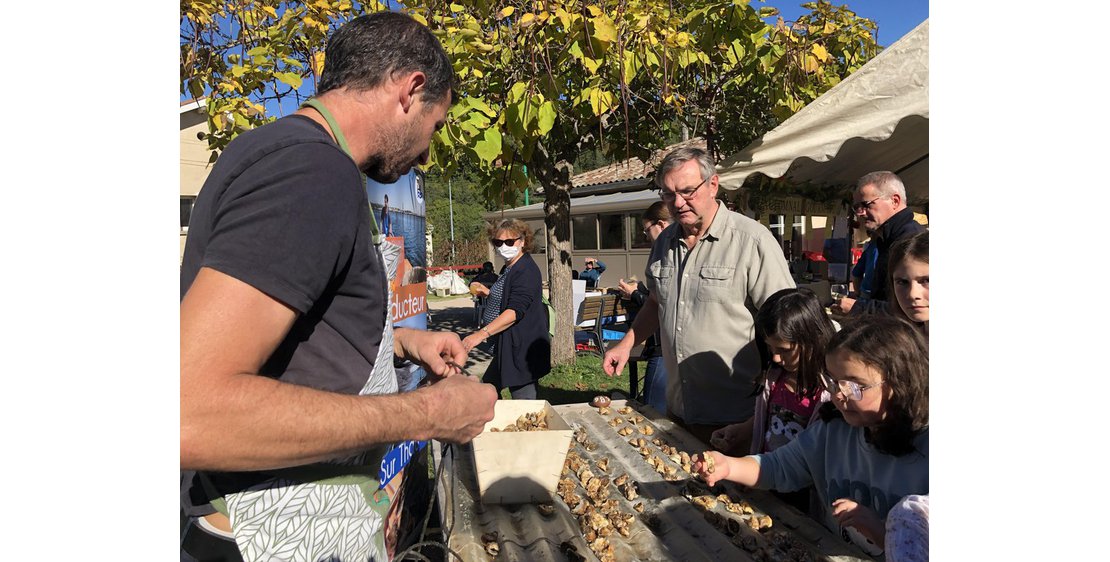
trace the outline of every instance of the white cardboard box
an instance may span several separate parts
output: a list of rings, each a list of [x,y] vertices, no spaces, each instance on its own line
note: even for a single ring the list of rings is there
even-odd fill
[[[546,502],[553,499],[573,435],[573,429],[552,408],[546,400],[497,400],[494,418],[472,442],[473,454],[481,502],[489,504],[505,504]],[[542,410],[546,410],[548,430],[536,431],[505,432],[500,430],[516,421],[522,415]],[[491,428],[498,428],[498,432],[490,432]]]

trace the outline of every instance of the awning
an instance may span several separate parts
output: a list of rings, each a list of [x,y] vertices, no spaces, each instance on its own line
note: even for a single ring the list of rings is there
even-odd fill
[[[776,127],[718,166],[721,184],[726,189],[738,189],[751,174],[760,173],[773,178],[785,177],[793,182],[810,182],[821,185],[853,185],[862,176],[871,171],[888,170],[896,173],[903,179],[911,204],[928,201],[928,93],[929,73],[928,24],[926,20],[847,78]]]

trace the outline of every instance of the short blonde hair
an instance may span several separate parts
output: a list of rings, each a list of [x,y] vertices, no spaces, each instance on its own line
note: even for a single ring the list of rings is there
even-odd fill
[[[487,230],[487,235],[491,240],[499,231],[506,230],[511,231],[524,240],[522,250],[530,254],[534,248],[534,237],[530,228],[524,221],[517,219],[507,219],[491,223]]]

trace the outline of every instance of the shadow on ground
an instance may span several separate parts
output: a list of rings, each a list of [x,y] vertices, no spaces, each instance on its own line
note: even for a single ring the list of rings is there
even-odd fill
[[[428,329],[434,331],[449,331],[458,334],[461,339],[477,330],[474,308],[470,301],[466,299],[467,306],[451,306],[428,310]],[[482,344],[475,348],[471,353],[465,366],[474,375],[481,377],[492,358],[490,353],[491,347],[487,344]]]

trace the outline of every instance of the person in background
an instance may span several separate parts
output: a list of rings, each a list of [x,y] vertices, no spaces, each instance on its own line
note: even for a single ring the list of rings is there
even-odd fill
[[[493,358],[483,378],[499,390],[508,388],[513,399],[535,399],[537,395],[536,381],[550,372],[550,340],[546,305],[542,301],[542,282],[539,268],[530,254],[533,249],[533,233],[526,223],[518,219],[499,221],[488,229],[491,244],[506,262],[496,283],[490,288],[486,303],[482,328],[463,339],[462,343],[467,352],[493,337]]]
[[[929,311],[929,235],[927,230],[895,243],[891,249],[890,260],[891,282],[898,306],[891,308],[891,314],[907,319],[920,329],[928,341]]]
[[[878,171],[867,174],[860,179],[853,195],[854,203],[852,207],[863,227],[873,234],[871,243],[878,248],[870,298],[841,297],[833,306],[834,311],[843,314],[865,314],[884,310],[893,299],[889,286],[889,254],[891,246],[899,240],[925,230],[924,226],[915,221],[913,211],[906,206],[906,190],[900,178],[890,171]]]
[[[495,284],[499,277],[493,270],[493,265],[491,261],[487,261],[482,264],[480,271],[471,279],[470,284],[472,291],[484,289],[484,296],[488,295],[488,289]],[[477,283],[481,285],[481,289],[472,286]]]
[[[645,283],[651,293],[624,338],[605,353],[602,366],[609,377],[622,372],[632,348],[658,331],[667,373],[667,416],[706,444],[712,432],[729,424],[745,421],[753,415],[762,363],[755,341],[753,308],[758,309],[774,292],[795,286],[782,252],[768,229],[751,218],[727,210],[716,198],[720,181],[713,160],[703,149],[684,147],[669,152],[656,169],[654,181],[674,220],[655,240],[645,270]]]
[[[666,414],[666,399],[667,375],[658,341],[658,336],[653,334],[646,340],[641,356],[648,357],[643,387],[644,395],[644,402],[662,414]],[[672,223],[672,217],[666,205],[661,200],[650,205],[641,219],[642,231],[649,241],[653,243],[662,231]],[[623,299],[628,302],[629,319],[631,323],[649,297],[649,291],[643,282],[621,279],[618,284],[618,289]]]
[[[929,496],[912,494],[902,499],[889,513],[886,520],[885,551],[885,561],[890,562],[929,562]]]
[[[331,34],[316,96],[292,114],[237,136],[220,155],[196,200],[180,273],[180,460],[183,510],[188,519],[180,544],[182,560],[273,560],[277,553],[303,560],[390,560],[386,519],[395,498],[381,462],[394,445],[412,440],[471,441],[493,417],[496,389],[459,374],[456,365],[467,356],[456,334],[391,327],[385,261],[375,238],[365,175],[381,183],[393,183],[412,168],[427,162],[430,138],[444,122],[452,102],[453,67],[438,39],[423,25],[402,13],[383,11],[350,20]],[[400,394],[393,360],[405,358],[425,367],[432,384]]]
[[[388,194],[383,194],[383,205],[381,211],[381,227],[382,233],[386,236],[393,236],[391,218],[389,212],[390,211]]]
[[[929,494],[929,417],[928,350],[923,336],[908,323],[887,315],[866,315],[850,323],[833,336],[826,351],[822,383],[832,396],[831,404],[822,405],[819,419],[791,442],[771,452],[738,458],[711,451],[698,456],[693,469],[711,486],[724,479],[747,486],[788,492],[813,485],[822,511],[820,519],[827,528],[873,557],[883,554],[887,514],[904,496]],[[705,461],[712,456],[712,466]]]
[[[602,262],[593,257],[587,257],[585,260],[585,268],[578,278],[586,280],[586,288],[597,288],[601,275],[606,269],[606,265]]]

